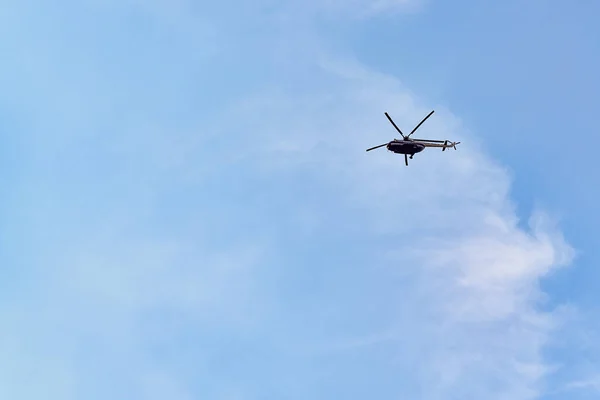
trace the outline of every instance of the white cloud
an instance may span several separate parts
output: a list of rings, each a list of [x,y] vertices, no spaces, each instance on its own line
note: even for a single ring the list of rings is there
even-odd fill
[[[458,151],[443,152],[432,150],[416,155],[409,168],[405,168],[401,157],[384,151],[365,153],[364,149],[393,138],[393,131],[383,116],[383,111],[389,111],[398,123],[407,129],[419,121],[429,108],[422,105],[394,79],[338,62],[326,87],[316,76],[312,94],[304,97],[271,92],[243,102],[231,115],[245,121],[256,135],[242,139],[243,147],[248,149],[248,159],[261,160],[264,170],[279,173],[287,168],[313,171],[309,176],[327,180],[336,189],[340,208],[356,210],[347,216],[382,239],[393,238],[396,242],[376,264],[383,263],[407,276],[408,281],[398,287],[398,313],[391,323],[396,327],[396,340],[403,342],[401,348],[409,353],[402,362],[412,365],[426,387],[424,399],[440,399],[455,396],[489,398],[534,399],[543,392],[545,375],[553,366],[544,359],[543,351],[556,326],[561,323],[560,314],[540,310],[544,297],[538,283],[551,271],[572,261],[573,252],[542,211],[531,217],[529,232],[519,226],[510,197],[510,180],[507,172],[485,155],[472,135],[463,131],[460,122],[444,109],[427,122],[419,136],[454,139],[463,141]],[[379,337],[390,341],[388,331],[363,338],[349,338],[350,343],[370,345]]]
[[[205,171],[207,164],[238,165],[250,179],[287,179],[288,174],[329,184],[331,192],[319,196],[334,202],[350,221],[347,228],[325,223],[327,211],[316,203],[304,204],[303,198],[293,201],[308,219],[296,222],[300,230],[309,226],[315,239],[346,229],[355,241],[386,241],[386,246],[375,245],[372,265],[357,263],[349,268],[371,270],[373,283],[383,285],[394,276],[403,276],[397,287],[376,293],[394,302],[394,315],[379,318],[377,327],[363,326],[366,333],[387,325],[386,331],[355,337],[356,330],[339,339],[344,352],[388,342],[390,357],[396,358],[394,368],[411,371],[411,375],[397,378],[421,381],[424,400],[458,397],[533,399],[542,394],[547,363],[541,354],[559,319],[555,315],[537,310],[542,295],[537,282],[555,267],[570,261],[570,249],[540,215],[533,220],[531,233],[520,228],[509,197],[510,181],[506,172],[484,155],[456,118],[442,108],[424,125],[420,136],[462,140],[459,151],[426,151],[417,155],[406,169],[401,158],[383,150],[365,154],[365,148],[393,138],[394,132],[382,113],[388,110],[401,126],[412,126],[430,110],[392,78],[341,64],[338,69],[327,69],[299,96],[285,90],[269,91],[241,101],[226,112],[227,119],[215,116],[225,144],[233,143],[245,152],[229,152],[226,145],[214,156],[215,146],[198,147],[179,153],[182,158],[175,168],[169,163],[144,171],[136,170],[132,180],[166,167],[169,172],[160,179],[176,182],[180,170]],[[203,241],[211,232],[199,230],[168,239],[142,239],[125,225],[114,223],[125,210],[117,210],[104,224],[112,229],[85,239],[70,237],[72,250],[51,265],[61,268],[45,284],[51,287],[51,300],[45,306],[46,320],[74,344],[50,352],[49,358],[71,359],[90,337],[133,352],[128,374],[139,378],[132,366],[146,362],[148,342],[178,339],[191,325],[176,325],[160,334],[142,330],[144,318],[162,310],[209,329],[222,330],[272,323],[279,326],[269,308],[281,301],[262,279],[275,271],[281,284],[294,287],[294,274],[265,263],[263,274],[256,269],[260,254],[271,254],[276,249],[248,247],[225,249],[225,259]],[[326,333],[316,338],[301,331],[290,337],[284,330],[266,339],[275,343],[283,341],[310,354],[327,354],[340,348],[337,337]],[[159,368],[152,373],[161,376],[160,390],[178,392],[185,398],[189,381],[174,379],[172,373]],[[274,226],[283,229],[283,220],[265,220],[264,230],[252,234],[261,238]],[[139,141],[167,141],[169,131],[147,136],[140,131]],[[343,319],[369,320],[363,311],[342,311]],[[319,318],[301,306],[307,320],[302,328],[318,325]],[[39,330],[42,325],[23,323],[11,328],[17,336],[21,330]],[[170,146],[145,146],[159,158]],[[307,260],[312,268],[330,269],[317,258]],[[358,295],[356,302],[369,303],[373,293]],[[247,213],[257,212],[240,201],[239,209]],[[70,380],[82,379],[73,365]],[[148,183],[155,194],[167,189]],[[270,311],[259,317],[256,306]],[[284,302],[279,311],[288,314]],[[209,215],[199,214],[199,223]],[[245,130],[239,134],[240,120]],[[157,207],[150,212],[162,214]]]
[[[1,339],[23,364],[3,368],[5,397],[14,399],[36,363],[57,375],[49,382],[40,381],[46,392],[61,398],[82,398],[74,392],[78,384],[119,381],[98,371],[109,365],[128,379],[142,398],[150,392],[186,399],[193,390],[193,378],[177,375],[175,367],[162,364],[152,345],[176,342],[188,334],[201,343],[206,332],[247,334],[260,346],[282,343],[309,358],[340,351],[353,352],[386,342],[386,353],[392,358],[400,380],[420,381],[424,400],[453,398],[534,399],[544,390],[544,374],[550,367],[541,354],[561,316],[537,309],[544,296],[537,283],[554,268],[569,262],[572,252],[541,213],[532,220],[530,233],[519,226],[510,197],[510,180],[506,170],[488,158],[458,118],[438,105],[424,105],[395,78],[371,72],[357,64],[325,58],[317,66],[303,60],[287,84],[241,99],[219,115],[200,132],[174,133],[174,128],[154,115],[132,135],[118,142],[106,152],[123,162],[138,156],[153,161],[125,173],[124,181],[136,186],[141,180],[147,192],[105,210],[100,224],[60,233],[48,230],[49,223],[30,227],[31,232],[43,231],[49,236],[61,234],[62,246],[47,253],[39,280],[28,294],[37,301],[2,311],[9,327]],[[249,206],[249,197],[260,189],[244,188],[234,210],[219,211],[224,199],[188,207],[181,229],[144,233],[153,217],[171,218],[175,209],[159,202],[180,186],[182,173],[193,177],[217,174],[236,169],[236,181],[222,180],[224,186],[272,180],[262,208]],[[310,309],[313,286],[290,306],[272,286],[296,287],[299,268],[310,274],[335,269],[320,255],[305,255],[301,266],[294,265],[298,243],[285,243],[279,236],[291,227],[311,232],[313,243],[335,234],[347,233],[340,251],[368,246],[374,257],[366,262],[354,259],[342,274],[327,275],[328,296],[315,299],[320,309]],[[402,158],[382,150],[365,154],[366,148],[397,136],[382,113],[387,110],[403,128],[416,124],[432,107],[437,113],[419,130],[421,136],[461,140],[459,151],[428,150],[416,156],[407,169]],[[252,230],[242,230],[245,214],[258,213],[296,183],[319,181],[323,193],[310,192],[288,201],[283,212],[264,213],[270,217]],[[361,326],[343,334],[322,316],[328,312]],[[199,358],[185,366],[210,377],[206,349],[201,349]],[[226,246],[213,249],[211,237],[221,230],[238,237]],[[364,281],[355,280],[351,289],[342,286],[344,275],[363,271],[373,289],[369,291]],[[369,306],[382,298],[389,302],[388,315],[373,316]],[[76,214],[64,211],[53,222],[77,218]],[[375,3],[360,1],[349,6],[362,10]],[[241,388],[225,388],[231,395],[250,392]],[[165,126],[148,136],[146,127]],[[332,299],[352,302],[353,307],[335,303]],[[302,212],[286,225],[287,215]],[[173,13],[176,21],[187,3]],[[341,3],[323,3],[325,7],[342,7]],[[408,390],[397,397],[416,397]],[[20,398],[41,397],[33,392]],[[345,290],[353,295],[336,295]],[[146,195],[154,200],[142,203]]]
[[[565,389],[570,390],[568,389],[575,390],[593,390],[600,393],[600,377],[595,376],[589,379],[576,381],[569,383],[565,385]]]

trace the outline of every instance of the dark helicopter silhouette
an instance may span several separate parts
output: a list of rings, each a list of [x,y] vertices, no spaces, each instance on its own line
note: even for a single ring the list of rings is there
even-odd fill
[[[459,142],[452,142],[448,140],[409,139],[409,138],[435,111],[431,111],[406,137],[396,125],[386,111],[385,114],[388,119],[398,132],[399,132],[403,139],[399,140],[395,139],[387,143],[370,148],[366,150],[367,152],[381,147],[386,146],[388,150],[398,154],[404,154],[405,162],[406,166],[408,166],[408,158],[412,159],[415,154],[421,152],[427,147],[435,147],[442,148],[442,152],[451,147],[456,150],[456,145],[461,143]]]

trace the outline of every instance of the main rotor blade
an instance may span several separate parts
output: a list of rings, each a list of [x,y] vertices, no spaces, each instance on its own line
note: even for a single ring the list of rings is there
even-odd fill
[[[411,131],[407,137],[409,137],[431,116],[434,112],[434,110],[432,110],[415,128]]]
[[[389,143],[385,143],[368,149],[366,150],[367,152],[373,150],[387,145]]]
[[[402,132],[397,126],[391,118],[387,112],[385,112],[385,114],[388,119],[395,128],[401,135],[404,139],[405,138],[404,134]]]

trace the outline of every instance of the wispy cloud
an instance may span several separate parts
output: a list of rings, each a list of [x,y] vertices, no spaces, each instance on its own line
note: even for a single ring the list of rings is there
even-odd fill
[[[584,380],[580,380],[569,383],[565,386],[565,390],[592,390],[600,393],[600,377],[594,377]]]
[[[259,98],[252,108],[247,101],[238,116],[254,126],[253,116],[260,116],[259,146],[245,142],[253,158],[258,151],[262,162],[281,168],[301,169],[335,187],[341,209],[356,211],[339,217],[351,219],[353,227],[343,224],[359,240],[381,240],[382,244],[372,247],[374,259],[370,267],[388,265],[383,276],[404,276],[406,280],[398,283],[396,296],[385,294],[397,304],[396,315],[387,321],[396,331],[396,351],[405,354],[401,363],[418,366],[415,377],[421,377],[426,399],[455,395],[526,399],[535,398],[542,393],[545,373],[550,370],[543,356],[544,347],[556,324],[560,324],[560,315],[538,310],[543,298],[538,282],[554,268],[568,264],[574,254],[543,212],[533,215],[528,232],[520,227],[509,198],[509,175],[467,139],[455,117],[443,110],[434,117],[421,136],[462,139],[464,144],[458,152],[434,152],[430,150],[416,156],[407,170],[399,158],[384,151],[367,155],[363,149],[389,139],[393,134],[381,112],[388,110],[400,121],[418,121],[426,111],[395,79],[349,66],[344,70],[362,72],[330,76],[330,85],[305,98],[272,94]],[[353,340],[355,344],[372,344],[375,334]],[[279,143],[270,151],[266,143]],[[383,273],[377,267],[372,273]]]
[[[222,98],[207,112],[177,114],[193,98],[185,84],[161,85],[171,102],[148,99],[138,84],[108,73],[92,85],[104,89],[105,103],[131,104],[132,115],[113,107],[97,108],[98,102],[76,103],[89,126],[115,120],[106,134],[84,135],[62,120],[53,120],[52,140],[63,140],[61,147],[38,147],[36,161],[14,192],[11,208],[19,211],[6,224],[21,247],[36,250],[34,258],[15,251],[6,262],[27,264],[23,287],[3,304],[2,315],[8,326],[1,337],[13,367],[3,366],[0,386],[7,398],[98,398],[167,396],[173,398],[363,398],[365,393],[431,400],[451,397],[533,399],[543,393],[545,375],[552,365],[543,356],[544,347],[561,321],[561,314],[539,309],[543,296],[538,283],[555,268],[568,264],[574,255],[556,227],[541,212],[533,217],[527,231],[520,225],[510,198],[510,175],[478,146],[477,136],[444,106],[427,104],[394,77],[380,74],[347,59],[335,58],[310,41],[293,69]],[[383,150],[365,154],[365,148],[387,141],[396,134],[382,114],[387,110],[402,127],[416,124],[433,107],[437,112],[420,131],[422,136],[462,140],[459,151],[424,151],[405,168],[402,159]],[[191,64],[181,69],[148,69],[143,76],[200,85],[210,80],[196,74],[205,61],[180,56]],[[86,73],[61,82],[77,100],[89,96]],[[228,73],[215,74],[216,86],[227,86]],[[33,69],[23,76],[42,80],[45,71]],[[45,61],[57,69],[63,58],[49,55]],[[187,43],[191,39],[178,30],[174,37]],[[264,63],[248,61],[244,66],[258,68]],[[24,133],[24,142],[40,135]],[[35,388],[25,380],[33,373]]]

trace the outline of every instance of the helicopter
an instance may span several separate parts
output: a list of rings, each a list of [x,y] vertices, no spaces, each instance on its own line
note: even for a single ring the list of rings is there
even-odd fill
[[[415,154],[421,152],[427,147],[435,147],[442,148],[442,152],[451,147],[456,150],[456,145],[460,144],[460,142],[452,142],[448,140],[411,139],[410,136],[434,113],[433,109],[406,137],[397,126],[387,112],[384,113],[388,119],[402,137],[402,140],[394,139],[392,141],[367,149],[367,152],[381,147],[386,146],[388,150],[398,154],[404,154],[405,162],[406,166],[408,166],[408,158],[412,159]]]

